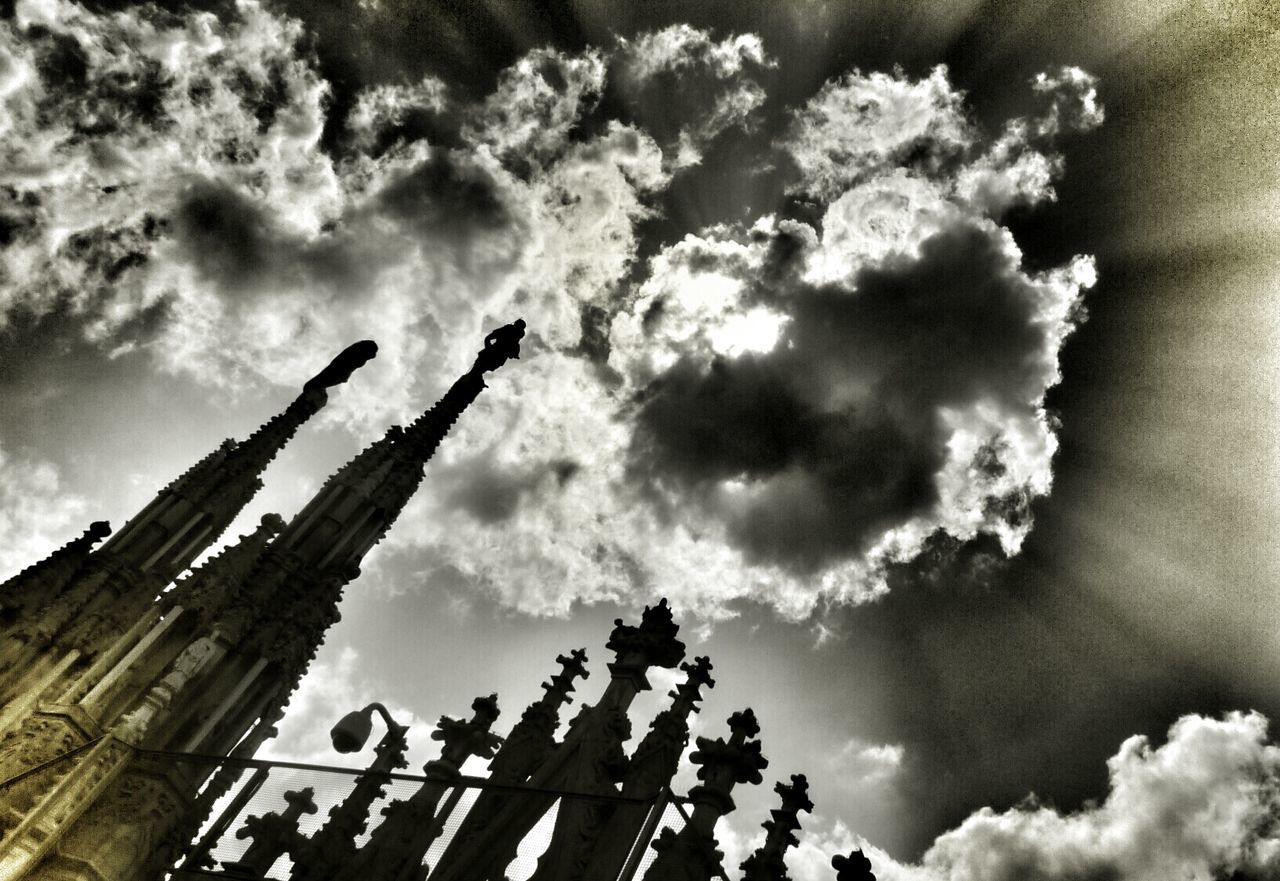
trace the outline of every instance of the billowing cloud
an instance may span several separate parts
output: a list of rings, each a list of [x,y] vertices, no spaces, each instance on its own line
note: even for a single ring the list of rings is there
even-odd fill
[[[761,72],[777,63],[768,57],[759,37],[747,33],[716,41],[708,31],[681,24],[643,35],[632,41],[622,41],[615,60],[618,90],[642,113],[664,149],[669,165],[677,169],[700,163],[704,148],[719,134],[732,127],[749,127],[754,112],[767,98],[759,79]]]
[[[47,555],[79,533],[79,527],[86,525],[87,501],[74,494],[67,492],[57,468],[49,462],[20,457],[0,449],[0,468],[5,478],[0,483],[0,533],[5,539],[0,545],[0,581],[5,580]]]
[[[941,175],[973,145],[977,135],[964,110],[964,95],[951,86],[945,66],[938,66],[925,78],[913,81],[902,75],[877,72],[866,75],[856,70],[839,80],[828,82],[796,116],[792,131],[783,143],[803,176],[793,189],[829,202],[847,188],[882,170],[905,167],[926,175]]]
[[[791,189],[816,205],[821,223],[776,216],[691,230],[637,265],[643,232],[677,169],[731,127],[748,134],[773,64],[759,38],[677,26],[575,53],[536,48],[502,71],[488,97],[460,100],[438,79],[372,84],[346,102],[330,149],[322,147],[330,91],[305,51],[302,25],[245,0],[223,15],[164,13],[150,6],[102,16],[65,0],[24,1],[0,30],[5,167],[0,184],[0,314],[58,315],[109,354],[144,348],[161,367],[231,391],[304,380],[318,359],[357,338],[376,338],[381,354],[323,414],[366,439],[429,404],[472,359],[484,331],[521,315],[530,323],[521,362],[508,366],[439,453],[426,486],[380,553],[424,572],[447,568],[523,612],[565,614],[575,603],[666,594],[685,610],[716,618],[747,597],[801,618],[826,601],[859,601],[885,590],[884,566],[913,556],[938,529],[963,540],[986,532],[1015,552],[1030,526],[1029,501],[1049,491],[1056,438],[1042,402],[1095,271],[1088,257],[1031,274],[999,216],[1010,205],[1045,201],[1062,166],[1053,139],[1101,121],[1094,80],[1076,68],[1049,72],[1027,87],[1045,109],[984,138],[942,67],[918,81],[899,73],[854,73],[829,83],[800,108],[775,149],[790,157]],[[640,107],[670,81],[682,84],[662,113],[609,119],[608,87]]]
[[[1003,813],[985,807],[936,840],[917,866],[898,865],[882,854],[872,856],[876,877],[889,881],[1076,881],[1083,879],[1154,881],[1175,878],[1203,880],[1232,877],[1271,878],[1280,870],[1280,749],[1267,742],[1267,720],[1257,713],[1231,713],[1220,719],[1185,715],[1170,728],[1167,742],[1155,748],[1145,736],[1132,736],[1108,762],[1110,786],[1104,801],[1067,814],[1032,799]]]

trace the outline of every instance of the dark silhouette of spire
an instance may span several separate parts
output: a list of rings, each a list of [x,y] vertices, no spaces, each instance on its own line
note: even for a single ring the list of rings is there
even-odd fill
[[[503,740],[489,730],[499,714],[496,694],[473,700],[473,718],[467,722],[443,716],[431,736],[442,743],[440,758],[427,763],[424,770],[429,780],[407,799],[390,803],[381,811],[385,819],[348,867],[329,874],[336,881],[362,881],[373,878],[383,881],[419,881],[425,874],[423,861],[428,850],[444,829],[444,824],[462,796],[462,789],[456,786],[462,765],[470,756],[491,757]],[[444,805],[439,805],[446,792],[451,792]]]
[[[701,783],[690,791],[689,800],[695,805],[690,821],[678,834],[668,827],[652,845],[658,856],[645,874],[645,881],[707,881],[716,873],[723,874],[722,855],[713,836],[716,821],[735,808],[731,793],[735,785],[743,783],[759,784],[762,779],[761,771],[768,766],[768,761],[761,753],[761,743],[752,739],[759,734],[760,728],[752,710],[748,708],[729,717],[730,740],[699,737],[690,759],[698,768],[697,775]]]
[[[781,796],[782,807],[771,811],[771,818],[762,824],[766,832],[766,841],[740,865],[743,872],[743,881],[789,881],[785,863],[785,852],[791,847],[798,846],[799,842],[794,833],[801,827],[798,817],[799,811],[812,812],[814,806],[808,795],[808,784],[805,775],[792,775],[790,785],[780,782],[775,785],[775,792]]]
[[[690,714],[699,712],[698,701],[702,700],[701,689],[714,687],[711,661],[705,656],[679,665],[687,678],[667,695],[673,699],[672,705],[656,715],[648,731],[631,756],[622,784],[622,795],[652,800],[668,787],[678,768],[681,755],[688,742]],[[583,877],[587,878],[618,877],[632,846],[645,824],[649,811],[648,806],[620,804],[602,809],[608,816],[596,841],[596,846]],[[652,809],[662,812],[665,800]]]
[[[362,341],[347,348],[306,384],[301,394],[281,413],[269,420],[242,442],[228,440],[161,491],[157,498],[106,543],[102,550],[128,562],[143,572],[153,572],[165,584],[174,578],[217,539],[261,487],[261,474],[296,431],[327,402],[327,388],[346,382],[354,370],[372,358],[378,349],[373,341]]]
[[[95,521],[79,536],[53,552],[47,557],[27,567],[0,585],[0,629],[20,619],[29,612],[39,608],[61,592],[85,564],[95,544],[112,533],[107,521]]]

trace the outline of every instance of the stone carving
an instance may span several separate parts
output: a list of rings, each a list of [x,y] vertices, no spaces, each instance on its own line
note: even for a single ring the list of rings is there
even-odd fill
[[[800,844],[794,833],[801,826],[798,817],[799,811],[812,812],[814,806],[807,794],[808,786],[806,776],[802,775],[792,775],[790,785],[779,782],[774,789],[782,798],[782,807],[771,811],[771,818],[762,824],[766,832],[766,839],[763,845],[745,860],[740,867],[743,871],[743,881],[789,881],[784,858],[787,849]]]
[[[221,863],[227,874],[253,879],[262,878],[282,854],[298,849],[301,837],[298,830],[298,821],[303,814],[315,814],[318,810],[313,799],[315,789],[308,787],[298,791],[288,791],[283,795],[288,806],[283,813],[271,812],[261,816],[249,816],[244,825],[236,834],[237,839],[252,838],[252,843],[239,860]]]
[[[484,347],[478,355],[471,372],[491,372],[503,366],[507,359],[519,359],[520,342],[524,335],[526,326],[523,319],[518,319],[514,322],[498,328],[490,332],[484,339]]]
[[[831,864],[833,868],[837,870],[837,881],[876,881],[869,859],[864,855],[861,849],[856,849],[847,856],[837,854],[832,859]]]
[[[354,371],[376,356],[378,349],[377,344],[370,340],[364,340],[353,344],[345,349],[319,373],[310,379],[304,386],[304,391],[329,388],[347,382]]]
[[[716,846],[714,828],[716,821],[735,807],[730,793],[735,785],[743,783],[759,784],[762,779],[761,772],[769,763],[762,755],[760,741],[748,740],[759,734],[759,726],[752,710],[746,709],[729,717],[730,740],[697,737],[697,748],[689,758],[699,767],[697,775],[701,783],[690,791],[689,798],[695,807],[689,823],[678,833],[666,828],[652,847],[659,853],[645,875],[646,881],[709,881],[713,874],[723,874],[722,863],[723,855]]]

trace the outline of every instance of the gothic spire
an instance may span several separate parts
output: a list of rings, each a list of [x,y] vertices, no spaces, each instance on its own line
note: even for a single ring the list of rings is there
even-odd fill
[[[754,739],[761,730],[753,712],[750,708],[729,716],[730,740],[698,737],[689,761],[698,766],[697,776],[701,782],[690,791],[689,799],[695,807],[690,822],[678,833],[667,827],[652,845],[658,855],[645,874],[645,881],[707,881],[715,874],[724,875],[721,863],[723,855],[716,846],[713,830],[718,819],[735,809],[731,792],[735,785],[744,783],[759,784],[762,779],[761,771],[769,765],[761,752],[761,743]]]
[[[159,492],[156,498],[103,546],[101,550],[133,565],[142,571],[155,574],[163,584],[173,579],[215,541],[261,487],[260,475],[301,426],[327,402],[326,388],[345,382],[354,371],[373,357],[378,347],[371,341],[361,341],[345,349],[326,368],[306,383],[301,394],[281,413],[269,420],[242,442],[229,440]]]
[[[196,612],[207,625],[224,616],[243,618],[243,607],[235,602],[240,587],[269,542],[284,526],[284,520],[278,514],[268,513],[262,517],[256,529],[225,548],[180,580],[163,598],[168,608],[179,606]]]
[[[779,782],[775,785],[775,792],[781,797],[782,807],[771,811],[771,819],[761,824],[766,831],[766,841],[739,866],[743,871],[743,881],[790,881],[785,864],[785,852],[800,843],[794,833],[800,828],[799,811],[811,813],[814,806],[808,795],[808,783],[804,774],[790,776],[792,781],[790,785]]]
[[[87,560],[95,544],[112,532],[106,521],[95,521],[80,536],[67,543],[42,560],[27,567],[0,585],[0,629],[47,603],[67,585]]]
[[[485,387],[484,374],[498,369],[510,358],[519,358],[519,342],[524,333],[525,321],[521,319],[489,333],[471,369],[456,381],[435,405],[421,415],[406,429],[395,427],[329,478],[315,498],[288,524],[273,546],[298,556],[304,566],[318,568],[357,566],[366,552],[383,537],[423,479],[423,468],[454,423]]]

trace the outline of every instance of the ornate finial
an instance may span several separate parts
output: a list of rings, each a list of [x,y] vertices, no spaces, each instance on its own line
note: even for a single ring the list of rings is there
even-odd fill
[[[832,859],[831,864],[833,868],[837,870],[837,881],[877,881],[873,873],[870,861],[863,853],[861,849],[856,849],[847,856],[837,854]]]
[[[469,756],[474,755],[485,758],[491,758],[504,739],[490,732],[490,727],[499,715],[496,693],[485,697],[478,697],[472,702],[473,718],[469,721],[462,721],[446,716],[440,717],[436,730],[432,732],[431,738],[442,742],[441,759],[427,763],[427,773],[438,772],[447,766],[447,770],[455,772]]]
[[[679,705],[697,713],[700,709],[695,702],[701,699],[700,689],[704,687],[713,688],[716,682],[711,676],[712,665],[708,657],[704,656],[695,657],[694,664],[682,663],[679,668],[687,674],[687,679],[667,695],[676,700]]]
[[[491,372],[501,367],[509,359],[519,359],[520,341],[524,336],[526,324],[523,319],[518,319],[514,322],[498,328],[485,335],[483,351],[479,352],[471,372],[476,373]]]
[[[265,874],[281,855],[297,848],[301,840],[298,826],[300,817],[305,814],[314,814],[318,811],[313,799],[315,789],[308,787],[298,791],[288,791],[283,795],[288,807],[282,814],[273,812],[260,816],[247,816],[242,828],[236,832],[236,839],[253,838],[252,842],[237,862],[223,861],[222,868],[233,877],[258,878]]]
[[[615,626],[606,647],[618,654],[620,660],[628,654],[638,653],[643,656],[645,665],[673,668],[683,659],[685,651],[684,643],[675,638],[680,628],[674,622],[667,602],[664,597],[657,606],[645,607],[639,627],[624,624],[621,618],[615,620]]]
[[[743,881],[788,881],[785,862],[785,852],[800,843],[794,833],[800,828],[798,814],[802,811],[811,813],[814,806],[807,793],[808,785],[804,774],[790,776],[793,783],[789,785],[779,782],[775,786],[775,791],[782,799],[781,807],[771,811],[771,819],[766,821],[762,825],[766,832],[765,842],[739,866],[743,869]]]
[[[780,781],[775,784],[775,792],[782,797],[783,810],[797,813],[801,811],[808,813],[812,812],[814,805],[808,796],[808,788],[807,777],[803,774],[793,774],[791,778],[791,785],[785,784]]]
[[[757,740],[747,740],[759,734],[760,729],[752,709],[748,709],[732,714],[728,721],[732,733],[729,741],[700,737],[696,739],[697,748],[690,756],[691,763],[701,766],[697,773],[700,780],[714,788],[719,785],[726,794],[734,783],[750,783],[758,785],[762,780],[761,770],[768,767],[768,761],[761,753],[762,744]]]
[[[561,655],[557,656],[556,660],[562,667],[561,671],[542,684],[543,689],[547,692],[546,699],[553,700],[557,703],[568,703],[572,701],[569,695],[574,690],[573,679],[580,677],[584,679],[589,678],[589,673],[584,666],[587,659],[585,649],[580,648],[572,651],[569,656]]]
[[[95,541],[102,539],[111,534],[112,530],[108,521],[93,521],[85,531],[83,535],[84,539]]]
[[[260,520],[259,529],[268,531],[273,535],[284,529],[285,521],[278,513],[268,512],[262,516]]]
[[[747,708],[731,715],[728,722],[734,740],[740,742],[748,738],[757,736],[761,730],[752,708]]]
[[[364,365],[376,355],[378,348],[376,343],[370,340],[362,340],[347,347],[337,356],[319,373],[306,382],[303,388],[304,392],[326,388],[345,383],[356,369]]]

